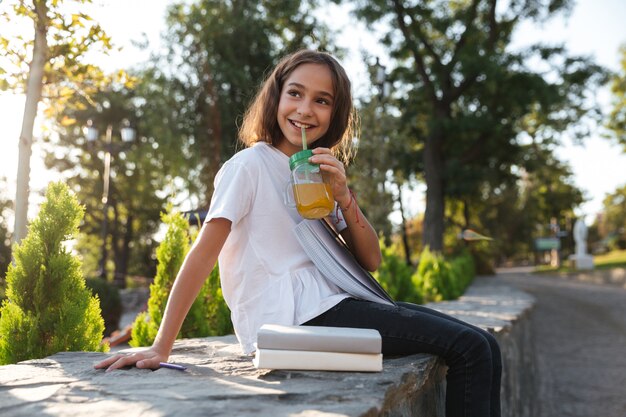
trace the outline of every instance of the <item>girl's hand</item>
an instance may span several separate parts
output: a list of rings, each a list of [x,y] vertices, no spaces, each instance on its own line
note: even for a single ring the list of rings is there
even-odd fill
[[[106,368],[106,372],[108,372],[128,366],[135,366],[141,369],[158,369],[160,362],[166,362],[168,358],[167,355],[162,355],[151,348],[146,350],[130,354],[118,354],[108,358],[94,365],[94,369],[99,369]]]
[[[311,163],[319,164],[321,171],[330,177],[330,184],[334,199],[338,203],[340,207],[346,207],[350,202],[351,196],[347,185],[347,181],[345,169],[343,163],[338,160],[328,148],[320,148],[322,147],[312,149],[313,155],[310,159]]]

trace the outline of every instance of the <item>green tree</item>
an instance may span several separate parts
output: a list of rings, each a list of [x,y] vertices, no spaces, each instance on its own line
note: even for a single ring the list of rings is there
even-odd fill
[[[624,151],[626,152],[626,45],[624,45],[620,48],[621,60],[621,69],[619,73],[613,75],[611,81],[611,90],[613,94],[613,108],[609,116],[608,124],[608,128],[613,131],[616,138],[624,147]]]
[[[158,264],[156,277],[150,287],[150,297],[148,303],[148,310],[138,315],[133,325],[131,342],[131,346],[144,346],[149,345],[154,341],[163,317],[168,297],[182,263],[190,247],[190,242],[194,239],[190,234],[189,222],[182,214],[172,212],[171,208],[162,217],[163,223],[168,226],[165,237],[157,249],[157,256]],[[192,305],[182,325],[178,338],[183,338],[222,335],[232,332],[232,325],[230,319],[230,312],[224,302],[219,285],[219,276],[217,266],[206,280],[198,296]]]
[[[28,234],[15,249],[15,264],[10,265],[7,280],[7,298],[0,309],[0,364],[15,363],[26,359],[41,358],[62,351],[102,351],[108,347],[100,345],[105,325],[100,314],[99,302],[85,286],[85,281],[80,272],[80,261],[65,247],[65,243],[74,237],[77,232],[84,210],[64,183],[50,183],[46,193],[46,198],[36,219],[31,223]]]
[[[606,196],[603,201],[603,209],[598,228],[604,232],[603,238],[607,238],[609,249],[626,249],[626,184]]]
[[[522,20],[542,20],[571,6],[571,1],[545,2],[534,0],[510,2],[507,9],[498,9],[496,0],[453,1],[441,0],[408,4],[400,0],[354,0],[356,15],[372,25],[382,23],[388,32],[382,37],[396,66],[389,76],[402,87],[398,94],[402,115],[401,119],[421,156],[421,165],[416,169],[423,173],[427,188],[423,240],[434,251],[442,251],[445,221],[445,201],[452,197],[462,200],[477,195],[487,180],[492,184],[512,180],[512,168],[521,162],[521,146],[529,137],[537,143],[555,143],[559,133],[579,122],[589,110],[585,95],[586,88],[602,80],[603,72],[584,58],[569,57],[562,47],[535,45],[517,53],[509,48],[512,32]],[[572,132],[582,136],[586,132],[581,128]],[[528,117],[535,125],[523,124]]]
[[[4,291],[6,286],[5,277],[6,272],[11,259],[11,248],[10,235],[8,229],[8,224],[7,220],[11,211],[11,207],[12,203],[4,193],[3,191],[0,191],[0,302],[4,297]],[[7,189],[6,185],[7,181],[6,178],[0,178],[0,189],[5,190]]]
[[[520,261],[532,258],[534,238],[551,236],[548,226],[553,218],[557,220],[561,231],[568,232],[571,238],[572,221],[575,217],[574,211],[584,200],[584,193],[575,186],[572,172],[569,166],[555,158],[551,151],[535,145],[526,145],[523,152],[528,161],[519,174],[520,179],[513,183],[506,183],[494,188],[485,186],[482,201],[473,201],[476,210],[469,220],[469,224],[459,223],[455,229],[458,234],[465,226],[481,231],[495,240],[488,244],[499,261],[511,260]]]
[[[283,54],[304,47],[328,47],[327,29],[310,12],[319,1],[261,0],[199,0],[192,2],[178,2],[169,7],[166,20],[167,32],[164,37],[167,51],[140,75],[145,81],[140,94],[145,99],[141,116],[151,119],[149,135],[158,138],[160,149],[173,156],[172,163],[186,190],[198,199],[198,207],[207,207],[212,193],[213,179],[221,163],[237,150],[237,124],[262,79]]]
[[[108,37],[90,17],[83,13],[71,13],[63,6],[73,3],[78,5],[91,2],[91,0],[64,1],[60,0],[34,0],[30,2],[13,0],[6,2],[10,6],[0,13],[0,17],[3,27],[11,27],[26,21],[32,24],[34,31],[31,37],[24,37],[18,33],[11,36],[0,37],[0,45],[5,59],[0,66],[0,90],[10,89],[26,95],[26,100],[19,142],[19,152],[13,241],[18,242],[25,236],[28,204],[31,148],[33,140],[33,129],[39,102],[45,100],[47,114],[56,112],[65,107],[74,95],[90,95],[94,87],[108,81],[98,67],[88,64],[85,59],[86,53],[100,47],[104,52],[111,48]]]
[[[154,276],[156,265],[152,257],[156,245],[153,236],[159,226],[159,216],[164,204],[162,193],[171,179],[167,174],[168,154],[160,151],[157,139],[147,134],[146,123],[151,122],[142,118],[135,90],[122,83],[111,83],[106,90],[95,93],[88,102],[81,97],[77,97],[73,106],[59,114],[53,133],[46,137],[46,166],[61,173],[86,207],[86,215],[76,247],[85,260],[85,273],[92,277],[100,267],[101,257],[105,256],[105,274],[123,288],[126,275]],[[111,154],[109,187],[106,206],[102,201],[105,172],[104,153],[107,149]],[[120,136],[126,120],[132,125],[136,133],[135,142],[123,142]],[[100,132],[98,139],[89,143],[83,130],[89,123]],[[111,144],[104,139],[110,126]],[[104,221],[108,226],[103,228]]]

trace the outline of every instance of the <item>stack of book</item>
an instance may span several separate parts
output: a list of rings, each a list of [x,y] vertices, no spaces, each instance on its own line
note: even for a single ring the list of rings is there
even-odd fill
[[[301,370],[353,371],[372,372],[382,372],[381,336],[377,330],[371,329],[311,326],[290,326],[267,324],[261,327],[258,333],[257,348],[253,362],[256,368],[266,369]]]

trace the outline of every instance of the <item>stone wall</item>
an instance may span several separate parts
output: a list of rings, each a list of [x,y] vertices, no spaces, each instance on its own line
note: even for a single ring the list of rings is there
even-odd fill
[[[107,373],[92,368],[92,364],[104,358],[104,354],[87,352],[64,352],[44,359],[27,361],[0,367],[0,415],[5,416],[79,416],[100,417],[116,415],[149,417],[155,416],[273,416],[321,417],[340,416],[444,416],[445,377],[446,367],[434,356],[422,355],[385,359],[383,373],[267,371],[254,369],[249,357],[240,356],[234,336],[177,340],[170,361],[188,365],[185,372],[167,369],[153,371],[134,368]],[[533,359],[527,321],[533,302],[532,298],[499,282],[497,276],[477,279],[462,298],[453,302],[437,303],[430,306],[492,331],[501,343],[504,362],[502,395],[504,416],[533,416]]]

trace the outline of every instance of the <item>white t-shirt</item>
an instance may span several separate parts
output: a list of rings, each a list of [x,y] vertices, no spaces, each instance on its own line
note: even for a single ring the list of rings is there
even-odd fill
[[[218,258],[223,295],[231,311],[231,317],[236,334],[244,353],[254,352],[258,329],[264,324],[299,325],[328,310],[349,295],[326,279],[316,268],[297,240],[293,229],[302,219],[296,209],[285,204],[284,196],[290,177],[289,158],[279,150],[264,142],[260,142],[239,152],[223,165],[215,178],[215,189],[206,221],[216,218],[226,218],[232,222],[231,231]],[[339,219],[338,231],[345,227],[344,219]]]

